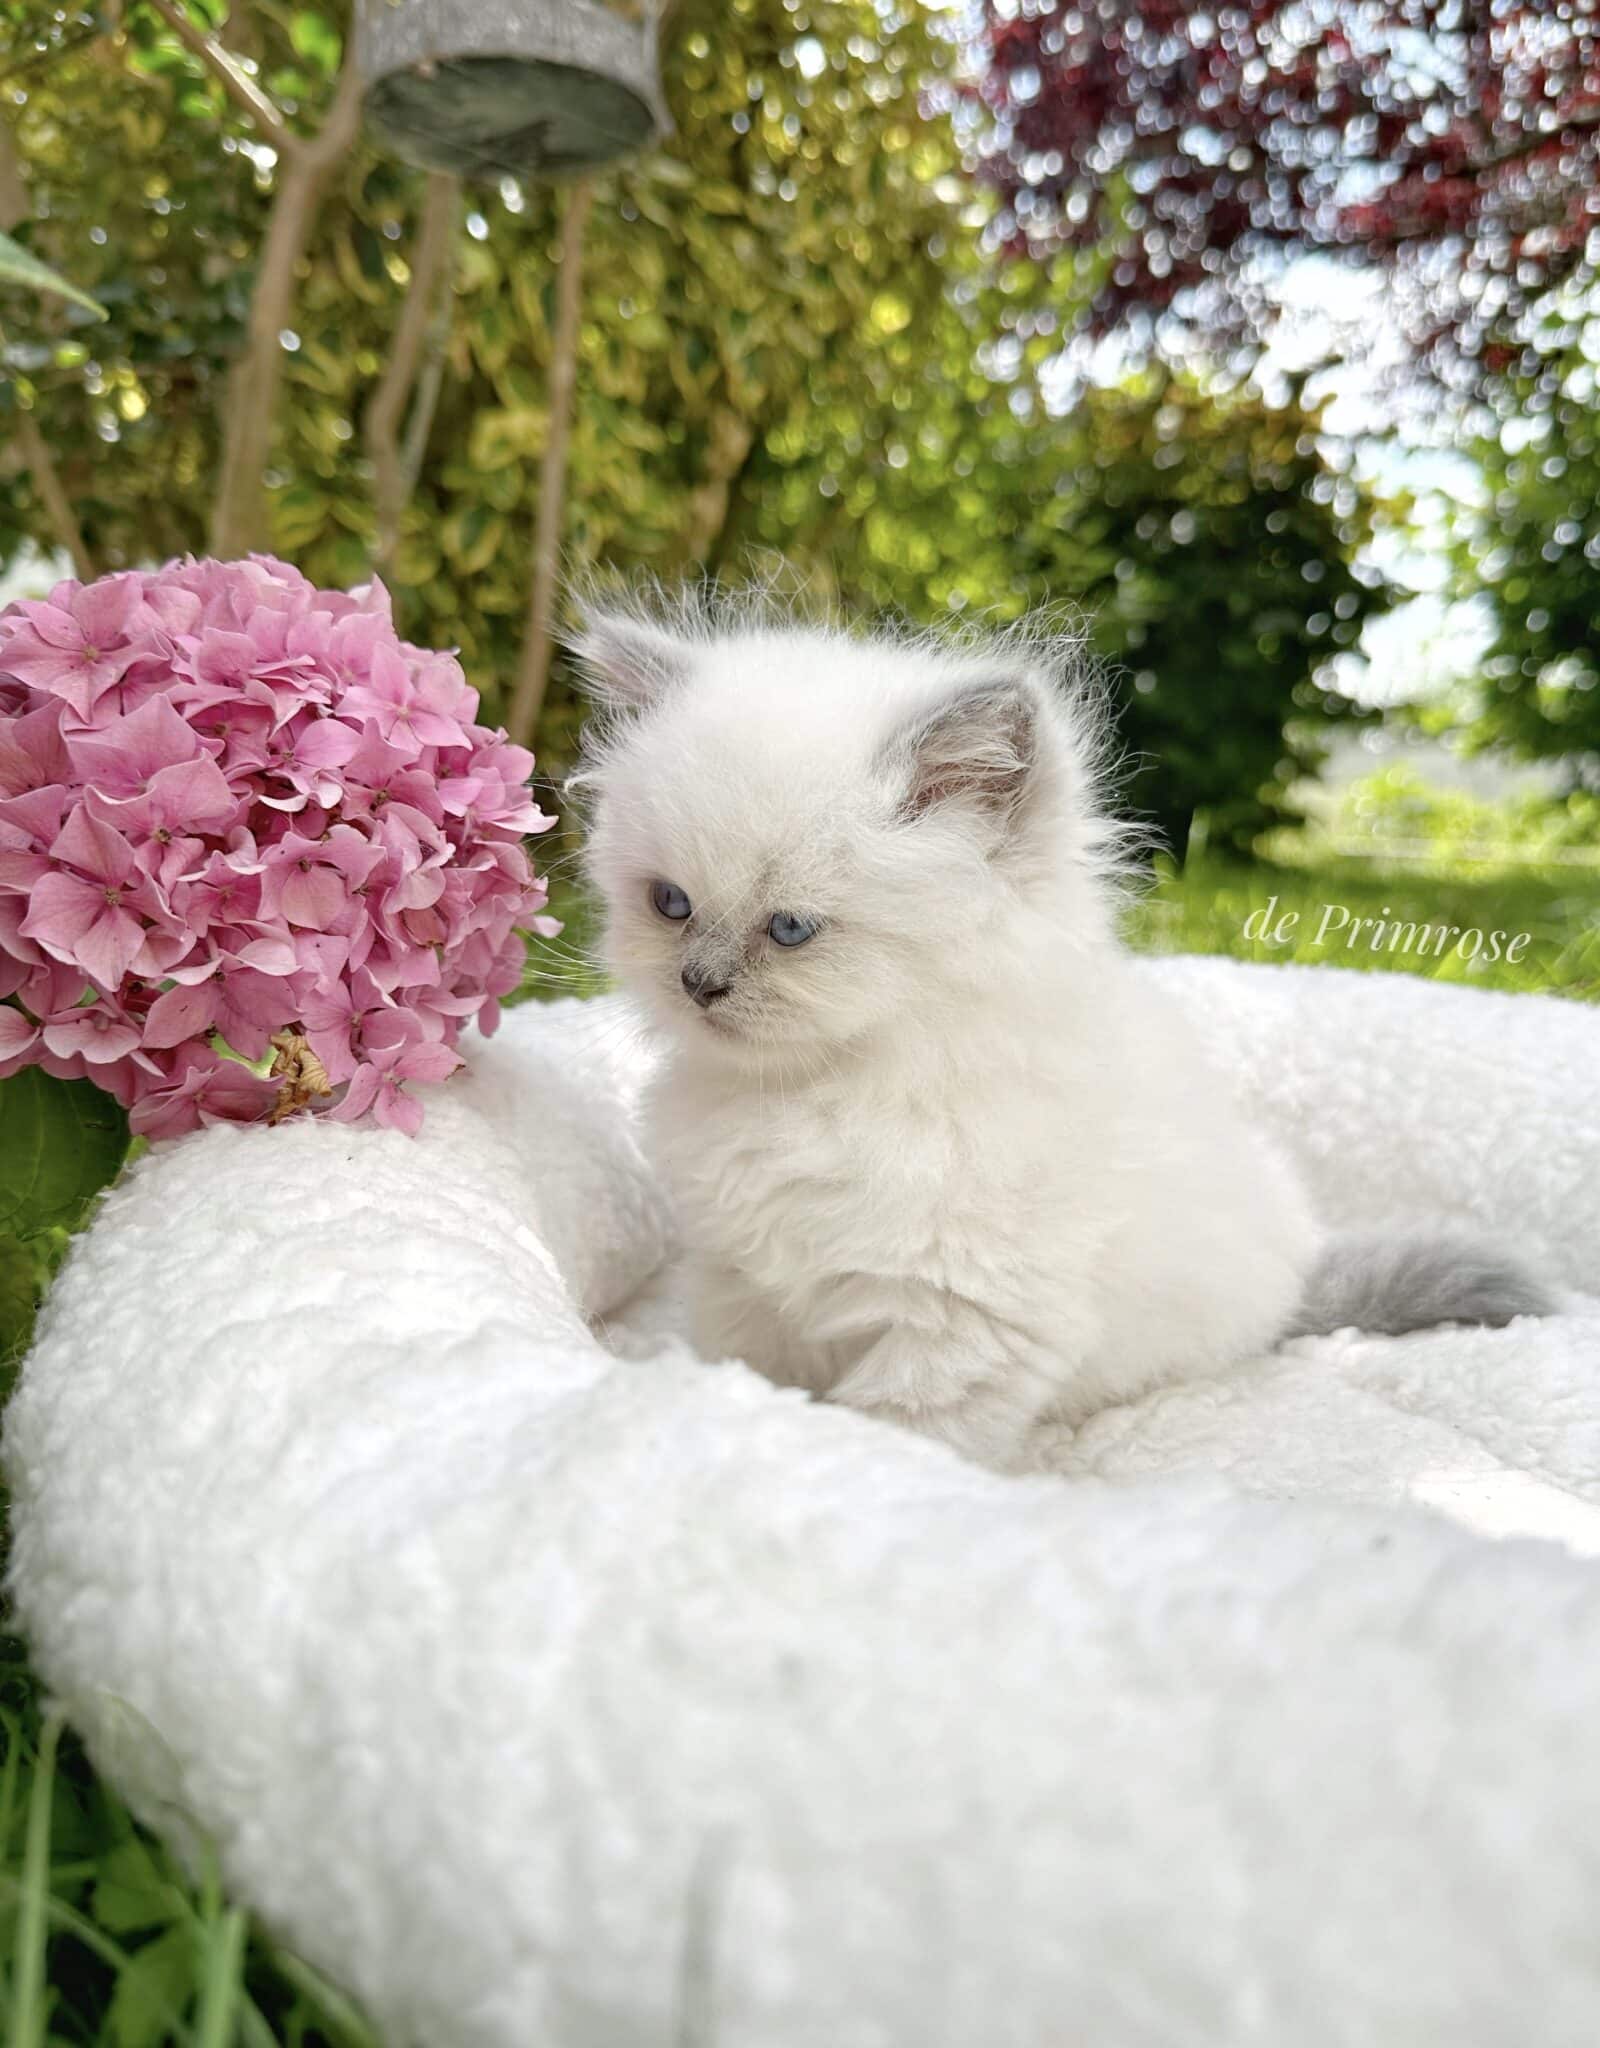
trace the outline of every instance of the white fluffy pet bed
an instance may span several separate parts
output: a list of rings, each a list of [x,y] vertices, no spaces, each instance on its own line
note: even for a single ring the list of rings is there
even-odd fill
[[[1600,1302],[1502,1331],[1308,1341],[1229,1376],[1106,1414],[1052,1451],[1061,1472],[1004,1480],[886,1427],[687,1357],[670,1343],[665,1224],[624,1109],[640,1060],[611,1004],[523,1010],[430,1107],[422,1140],[331,1125],[206,1133],[148,1156],[113,1196],[61,1279],[5,1429],[16,1502],[15,1596],[39,1664],[103,1764],[158,1827],[213,1839],[235,1892],[366,2003],[391,2043],[449,2048],[1143,2048],[1148,2044],[1591,2046],[1600,2035],[1600,1457]],[[1341,1221],[1431,1212],[1513,1235],[1575,1289],[1600,1271],[1600,1018],[1578,1007],[1341,973],[1176,961],[1160,968]],[[633,1332],[619,1360],[584,1316]]]

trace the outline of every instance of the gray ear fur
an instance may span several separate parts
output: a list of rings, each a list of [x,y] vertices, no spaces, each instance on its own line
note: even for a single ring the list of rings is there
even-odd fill
[[[626,611],[586,610],[571,644],[583,670],[589,694],[616,711],[645,710],[689,674],[690,657],[688,645],[665,630]]]
[[[958,802],[1004,824],[1016,815],[1039,763],[1042,708],[1036,686],[1026,676],[1001,674],[971,682],[905,728],[891,744],[895,767],[904,784],[900,815],[911,821],[945,805]]]

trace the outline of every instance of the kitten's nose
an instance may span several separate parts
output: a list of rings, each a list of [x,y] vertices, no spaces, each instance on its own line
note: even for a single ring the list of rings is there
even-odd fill
[[[685,991],[699,1007],[707,1008],[730,992],[731,983],[716,980],[714,973],[687,963],[681,971],[681,980]]]

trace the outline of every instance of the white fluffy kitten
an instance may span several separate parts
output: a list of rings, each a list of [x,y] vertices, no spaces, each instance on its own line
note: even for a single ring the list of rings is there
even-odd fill
[[[1245,1123],[1183,1026],[1118,946],[1114,876],[1117,834],[1097,808],[1095,721],[1063,655],[1018,639],[985,649],[788,627],[689,606],[669,625],[630,611],[590,614],[580,652],[607,708],[587,781],[597,795],[587,862],[606,904],[608,962],[671,1043],[650,1100],[652,1132],[695,1266],[696,1345],[707,1358],[740,1357],[772,1378],[927,1432],[992,1465],[1016,1464],[1038,1420],[1074,1421],[1163,1381],[1207,1374],[1271,1345],[1295,1320],[1319,1246],[1305,1199],[1287,1163]]]

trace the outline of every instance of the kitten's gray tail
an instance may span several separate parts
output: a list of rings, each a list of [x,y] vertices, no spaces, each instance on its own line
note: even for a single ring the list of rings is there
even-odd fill
[[[1470,1234],[1450,1231],[1409,1232],[1367,1232],[1342,1235],[1331,1243],[1310,1275],[1300,1306],[1285,1336],[1324,1334],[1349,1326],[1371,1334],[1398,1335],[1446,1324],[1501,1326],[1518,1316],[1554,1314],[1556,1299],[1540,1279],[1513,1256]]]

